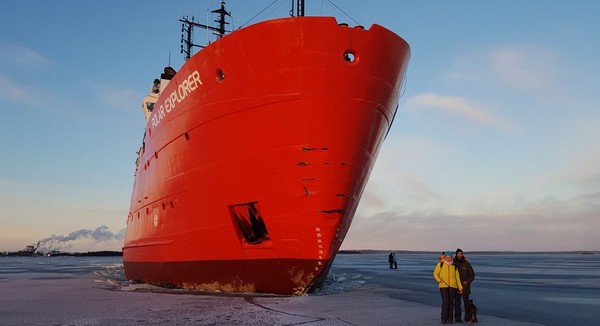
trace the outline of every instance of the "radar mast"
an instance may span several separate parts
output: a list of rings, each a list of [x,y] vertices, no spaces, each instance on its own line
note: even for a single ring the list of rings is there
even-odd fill
[[[203,47],[205,46],[193,43],[193,31],[194,27],[198,27],[212,31],[214,36],[215,34],[219,40],[221,38],[228,32],[225,28],[229,23],[225,20],[226,16],[231,17],[231,13],[225,10],[225,1],[222,1],[220,8],[210,12],[218,14],[218,19],[214,20],[218,25],[218,27],[209,26],[204,24],[198,23],[194,21],[193,15],[190,20],[188,16],[183,17],[178,21],[182,22],[181,50],[180,52],[184,55],[186,62],[193,55],[192,51],[193,47]]]

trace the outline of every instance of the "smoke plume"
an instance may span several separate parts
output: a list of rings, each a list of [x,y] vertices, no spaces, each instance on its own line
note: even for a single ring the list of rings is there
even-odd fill
[[[102,225],[94,230],[88,229],[82,229],[72,232],[67,235],[52,235],[49,237],[41,240],[37,243],[36,252],[41,253],[47,253],[52,251],[71,252],[109,251],[121,251],[124,239],[125,229],[120,230],[115,233],[111,232],[106,225]]]

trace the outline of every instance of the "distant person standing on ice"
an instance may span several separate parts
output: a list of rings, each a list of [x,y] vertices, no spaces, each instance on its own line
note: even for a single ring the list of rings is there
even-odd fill
[[[441,315],[441,319],[442,323],[452,323],[452,314],[454,302],[457,292],[462,294],[463,287],[460,278],[458,270],[453,263],[452,257],[453,253],[451,250],[444,253],[444,260],[436,264],[436,266],[433,272],[433,276],[438,283],[442,300]]]
[[[388,257],[389,267],[389,269],[393,269],[394,259],[395,261],[394,253],[390,253]]]
[[[454,311],[455,321],[461,321],[461,298],[464,303],[465,311],[465,320],[467,316],[467,309],[469,301],[470,289],[470,285],[473,281],[475,277],[475,273],[471,265],[464,255],[463,251],[459,247],[455,254],[454,263],[458,270],[461,281],[463,287],[463,291],[462,295],[457,293],[455,300]]]

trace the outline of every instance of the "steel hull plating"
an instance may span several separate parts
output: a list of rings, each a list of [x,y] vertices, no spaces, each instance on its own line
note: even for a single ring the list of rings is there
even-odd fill
[[[381,144],[394,118],[399,90],[409,57],[409,46],[400,37],[375,24],[369,30],[339,26],[333,18],[299,17],[263,22],[232,33],[210,45],[188,60],[161,94],[149,121],[136,172],[123,254],[124,265],[127,277],[155,284],[171,284],[192,289],[244,292],[264,292],[280,294],[301,294],[321,284],[347,232]]]

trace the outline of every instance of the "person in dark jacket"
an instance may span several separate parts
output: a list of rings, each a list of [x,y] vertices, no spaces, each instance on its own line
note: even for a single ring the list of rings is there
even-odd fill
[[[454,317],[456,322],[461,322],[461,301],[463,301],[465,309],[467,308],[469,302],[470,290],[470,285],[475,278],[475,273],[471,265],[464,255],[463,251],[459,247],[455,253],[454,263],[458,270],[463,289],[462,294],[456,291],[456,296],[454,302]]]

